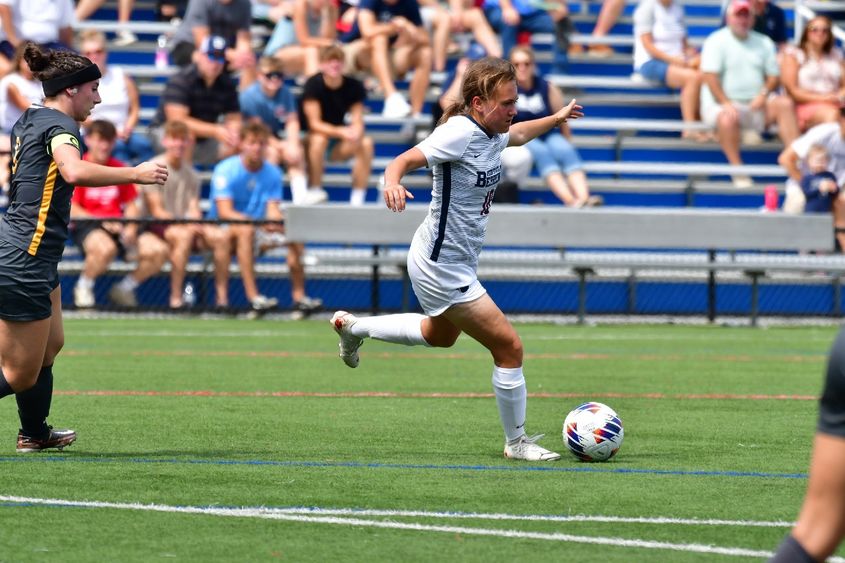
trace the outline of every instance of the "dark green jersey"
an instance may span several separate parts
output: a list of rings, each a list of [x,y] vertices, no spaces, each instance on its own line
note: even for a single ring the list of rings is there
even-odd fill
[[[55,109],[34,105],[26,111],[12,128],[11,143],[13,156],[8,209],[0,222],[0,239],[34,256],[56,262],[60,261],[67,238],[73,187],[63,179],[52,156],[54,148],[62,144],[69,144],[80,149],[80,136],[78,123],[65,114]]]

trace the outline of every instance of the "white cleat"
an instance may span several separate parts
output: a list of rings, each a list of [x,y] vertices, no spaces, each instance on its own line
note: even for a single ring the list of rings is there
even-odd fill
[[[536,441],[543,437],[543,433],[530,437],[523,435],[515,443],[506,443],[504,449],[504,455],[506,458],[532,461],[552,461],[559,460],[561,456],[557,453],[546,449],[536,444]]]
[[[339,356],[348,367],[355,368],[359,366],[359,357],[358,350],[363,343],[363,339],[352,334],[350,328],[357,322],[357,318],[353,315],[345,311],[336,311],[330,321],[334,330],[338,334],[340,339],[339,346]]]

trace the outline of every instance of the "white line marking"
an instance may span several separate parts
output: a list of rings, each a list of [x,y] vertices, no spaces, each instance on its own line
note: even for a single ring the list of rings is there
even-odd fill
[[[91,501],[76,501],[56,499],[46,499],[0,495],[0,501],[45,505],[148,511],[168,513],[180,513],[249,518],[256,518],[311,523],[421,531],[440,532],[458,534],[553,541],[624,547],[629,547],[734,556],[764,558],[771,557],[772,553],[767,551],[697,544],[687,544],[623,538],[579,536],[570,534],[530,532],[526,531],[427,525],[415,523],[406,523],[331,516],[309,516],[302,514],[283,513],[273,509],[257,508],[229,508],[178,506],[130,503],[114,503]],[[835,558],[830,560],[842,563],[841,559]]]

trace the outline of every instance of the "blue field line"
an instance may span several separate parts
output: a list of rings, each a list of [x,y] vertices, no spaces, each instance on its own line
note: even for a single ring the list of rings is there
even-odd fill
[[[231,460],[123,458],[61,456],[0,456],[0,463],[11,462],[38,462],[127,463],[150,464],[259,466],[325,468],[398,469],[429,470],[536,472],[595,473],[660,475],[673,476],[741,477],[792,479],[806,479],[808,475],[804,473],[787,473],[728,471],[639,469],[627,468],[609,468],[594,466],[564,467],[516,465],[512,466],[494,465],[467,465],[403,464],[367,462],[278,461],[274,460]]]

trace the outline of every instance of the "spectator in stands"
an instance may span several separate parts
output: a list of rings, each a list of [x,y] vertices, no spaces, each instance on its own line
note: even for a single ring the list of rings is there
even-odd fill
[[[225,60],[228,69],[246,74],[249,82],[251,82],[250,74],[254,73],[256,60],[252,49],[251,18],[251,5],[249,0],[190,0],[185,16],[172,39],[171,61],[178,66],[186,66],[194,62],[193,53],[204,45],[206,40],[213,36],[220,36],[226,41]]]
[[[787,171],[789,178],[786,184],[786,194],[783,206],[784,212],[799,213],[804,210],[806,198],[801,187],[802,178],[809,173],[808,162],[811,147],[815,145],[823,147],[829,156],[828,170],[836,177],[838,187],[845,184],[845,108],[842,108],[838,122],[822,123],[810,129],[784,149],[778,157],[778,163]],[[834,226],[838,229],[845,229],[845,199],[841,193],[833,203]],[[841,248],[845,249],[845,232],[837,232],[836,237]]]
[[[201,180],[188,159],[192,137],[188,127],[180,121],[167,122],[163,132],[162,141],[165,152],[152,160],[167,165],[168,177],[163,186],[151,185],[144,186],[144,199],[149,216],[159,219],[201,219],[200,198]],[[174,223],[174,224],[151,224],[150,231],[159,236],[168,244],[171,267],[171,284],[169,306],[175,309],[184,308],[183,291],[187,265],[193,250],[211,251],[213,255],[216,304],[218,308],[228,308],[228,286],[231,249],[226,230],[213,224]]]
[[[242,116],[246,120],[254,119],[267,125],[273,134],[269,140],[267,159],[274,164],[284,166],[287,171],[293,204],[309,204],[318,203],[327,199],[327,193],[323,190],[309,191],[305,168],[305,156],[300,134],[301,130],[296,100],[292,92],[284,85],[282,69],[282,63],[277,59],[263,56],[258,63],[258,80],[240,93],[240,104]]]
[[[256,246],[261,250],[286,244],[288,248],[287,260],[291,281],[291,294],[295,311],[307,315],[319,309],[322,304],[321,300],[308,297],[305,292],[305,278],[302,260],[304,246],[300,243],[288,243],[284,241],[281,209],[282,193],[282,179],[279,169],[264,159],[270,132],[263,123],[249,122],[242,127],[240,137],[240,154],[225,159],[215,167],[211,182],[212,188],[212,207],[209,216],[222,220],[260,220],[279,221],[257,227],[251,224],[230,224],[227,228],[239,266],[246,296],[255,312],[275,308],[278,302],[277,298],[267,297],[258,292],[254,268]]]
[[[571,142],[571,132],[565,122],[560,127],[554,128],[542,135],[536,137],[524,145],[531,154],[534,165],[548,186],[566,206],[579,207],[601,205],[602,198],[590,195],[587,179],[580,156]],[[535,54],[529,46],[520,45],[513,48],[510,53],[510,61],[516,72],[518,98],[516,104],[517,113],[512,122],[516,123],[537,119],[557,113],[565,107],[563,93],[554,85],[550,83],[537,74]],[[453,99],[460,99],[459,95]]]
[[[87,123],[97,120],[106,120],[114,123],[118,133],[117,141],[112,155],[123,162],[134,165],[150,159],[154,153],[151,142],[147,136],[135,131],[140,115],[140,102],[138,90],[134,80],[119,66],[107,64],[108,55],[105,35],[98,30],[88,29],[79,33],[79,52],[98,66],[102,75],[98,90],[103,101],[95,107]]]
[[[701,108],[702,120],[716,129],[719,141],[729,163],[736,165],[742,165],[740,150],[741,140],[748,144],[760,143],[761,134],[768,125],[777,122],[780,139],[787,145],[799,135],[793,101],[787,96],[774,94],[779,82],[779,69],[775,54],[775,46],[768,37],[751,30],[751,14],[748,0],[733,0],[727,12],[727,26],[710,34],[703,45],[701,67],[704,83],[701,93]],[[751,178],[744,175],[734,175],[733,180],[736,188],[747,188],[753,185]]]
[[[684,12],[684,8],[673,0],[641,0],[634,13],[634,70],[648,80],[681,90],[681,98],[680,107],[683,120],[689,124],[699,120],[699,105],[702,76],[699,70],[700,57],[696,49],[688,44]],[[691,129],[682,131],[683,138],[698,140],[709,140],[708,134]]]
[[[526,32],[530,34],[540,33],[557,34],[557,22],[562,22],[568,15],[568,6],[561,0],[553,0],[542,6],[528,0],[485,0],[483,6],[484,12],[493,29],[500,35],[502,44],[502,51],[507,54],[517,44],[520,33]],[[567,50],[561,41],[555,41],[553,48],[553,73],[565,73],[568,68],[568,57]]]
[[[137,307],[135,289],[148,278],[160,271],[167,258],[167,245],[152,233],[141,231],[137,223],[123,223],[106,220],[112,218],[138,218],[140,214],[136,202],[137,192],[133,183],[101,187],[91,187],[77,186],[73,194],[70,215],[72,219],[105,219],[101,222],[80,222],[75,224],[71,234],[74,241],[85,255],[83,270],[73,291],[75,305],[79,308],[89,308],[95,306],[94,285],[96,278],[105,273],[113,260],[118,256],[131,260],[137,259],[138,265],[134,271],[113,285],[109,293],[110,300],[117,305],[128,307]],[[88,129],[85,139],[88,150],[83,159],[103,166],[120,167],[124,165],[111,155],[117,136],[115,126],[107,121],[94,121]]]
[[[188,0],[156,0],[156,14],[159,21],[167,21],[174,25],[180,24],[187,10]]]
[[[454,40],[455,34],[466,33],[472,33],[475,41],[491,56],[500,57],[502,53],[499,40],[486,18],[482,10],[474,5],[465,5],[464,0],[450,0],[448,7],[439,0],[420,0],[420,11],[427,28],[430,28],[432,48],[433,70],[437,72],[445,72],[450,45],[455,46]]]
[[[35,103],[41,103],[44,97],[41,82],[35,79],[23,55],[26,45],[21,43],[15,51],[13,62],[13,71],[0,79],[0,129],[6,138],[8,144],[8,137],[14,125],[26,109]]]
[[[845,100],[845,63],[842,52],[834,43],[831,20],[826,16],[816,16],[810,20],[804,28],[797,46],[785,48],[781,63],[781,72],[783,85],[796,104],[796,111],[799,126],[802,132],[822,122],[836,122],[839,118],[839,107]]]
[[[805,197],[805,212],[822,213],[828,213],[832,211],[833,202],[839,194],[836,176],[829,169],[829,157],[826,147],[819,145],[814,145],[810,147],[806,160],[809,172],[801,178],[801,188]]]
[[[346,43],[362,40],[354,59],[365,69],[369,69],[378,81],[384,96],[383,116],[397,118],[421,114],[430,80],[432,64],[432,54],[428,32],[424,28],[417,0],[361,0],[352,29],[340,38]],[[409,103],[398,91],[394,82],[394,75],[401,77],[411,70],[413,74],[409,87]]]
[[[374,151],[373,139],[366,135],[363,118],[364,102],[366,94],[363,84],[359,80],[343,74],[344,53],[341,47],[334,45],[322,49],[320,55],[322,71],[307,80],[303,88],[301,103],[302,114],[300,122],[307,131],[306,143],[310,190],[322,189],[325,161],[343,161],[354,158],[352,174],[350,204],[361,206],[365,201]],[[349,125],[344,121],[348,113]]]
[[[131,15],[135,0],[118,0],[118,16],[117,20],[121,27],[117,30],[114,45],[122,47],[127,46],[137,42],[138,38],[129,28],[129,24],[131,20]],[[105,2],[105,0],[79,0],[75,10],[75,16],[77,21],[84,21],[91,17]]]
[[[293,0],[291,17],[280,17],[264,50],[264,56],[272,56],[279,60],[285,73],[292,75],[302,75],[309,77],[319,71],[319,48],[333,44],[337,35],[335,24],[338,18],[337,5],[331,0]]]
[[[752,29],[757,32],[767,36],[774,42],[779,51],[787,45],[788,38],[786,16],[785,12],[774,2],[770,0],[749,0],[754,21]],[[724,13],[731,0],[723,0],[722,4],[723,18],[723,26],[725,21]]]
[[[29,40],[49,49],[71,50],[73,43],[73,28],[74,9],[72,0],[0,0],[0,24],[6,37],[0,44],[0,51],[8,60],[12,60],[15,48],[23,42]]]
[[[175,120],[185,122],[197,140],[192,162],[202,165],[212,165],[237,151],[238,133],[242,122],[237,89],[230,76],[224,73],[226,42],[222,37],[212,36],[204,39],[199,50],[194,53],[195,63],[171,76],[160,99],[158,109],[153,122],[153,141],[158,142],[159,129],[165,122]]]
[[[596,23],[591,34],[593,41],[590,45],[587,54],[594,57],[611,57],[615,52],[611,46],[601,42],[609,33],[624,10],[625,4],[625,0],[600,0],[602,4]],[[580,54],[583,50],[583,46],[574,43],[569,50],[570,54]]]

